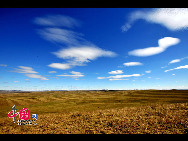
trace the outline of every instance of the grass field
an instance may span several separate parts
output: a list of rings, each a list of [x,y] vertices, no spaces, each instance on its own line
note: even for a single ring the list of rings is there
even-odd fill
[[[47,133],[51,134],[66,133],[80,133],[84,134],[89,133],[113,133],[117,134],[126,133],[170,133],[174,134],[181,133],[187,133],[188,129],[188,90],[134,90],[129,91],[57,91],[41,92],[0,94],[0,133]],[[16,105],[17,112],[23,108],[28,108],[31,114],[37,114],[37,126],[31,126],[27,125],[19,126],[13,123],[12,119],[9,119],[7,114],[10,112],[13,105]]]

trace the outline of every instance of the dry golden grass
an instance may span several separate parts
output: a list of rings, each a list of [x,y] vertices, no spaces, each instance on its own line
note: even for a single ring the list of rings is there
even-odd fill
[[[86,91],[64,92],[44,92],[9,94],[0,94],[0,133],[3,134],[72,134],[143,134],[149,133],[150,134],[183,134],[188,133],[188,91],[154,91],[111,91],[107,92],[97,91]],[[17,109],[28,108],[31,113],[36,113],[37,117],[36,126],[23,125],[21,126],[16,125],[12,120],[7,117],[7,115],[11,107],[15,104]]]
[[[36,121],[37,125],[35,126],[24,125],[20,126],[13,124],[12,119],[6,118],[1,118],[0,125],[1,125],[0,130],[2,134],[35,134],[148,134],[146,133],[153,134],[183,134],[188,133],[188,103],[180,103],[178,104],[154,104],[149,106],[131,107],[127,107],[120,109],[99,110],[91,112],[79,112],[63,113],[59,114],[55,113],[48,114],[38,115],[38,120]]]

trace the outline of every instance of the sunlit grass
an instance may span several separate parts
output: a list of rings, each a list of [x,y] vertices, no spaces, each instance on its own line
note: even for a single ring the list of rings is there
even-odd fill
[[[13,94],[15,93],[7,94],[0,94],[0,116],[1,124],[0,133],[85,133],[155,133],[185,133],[187,130],[188,116],[186,115],[188,108],[187,104],[188,100],[188,91],[183,91],[177,90],[173,91],[145,90],[140,91],[64,91],[42,92],[21,93]],[[22,127],[12,124],[12,119],[9,119],[7,115],[13,105],[16,105],[17,111],[21,110],[23,108],[29,108],[30,113],[37,114],[38,118],[36,127],[28,127],[26,126]],[[139,128],[138,132],[135,128]],[[181,104],[174,104],[179,103]]]

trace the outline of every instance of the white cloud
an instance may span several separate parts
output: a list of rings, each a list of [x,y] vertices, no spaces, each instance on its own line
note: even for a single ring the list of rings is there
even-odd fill
[[[71,46],[69,45],[74,45],[91,44],[91,43],[84,39],[82,33],[75,32],[71,30],[65,29],[60,28],[63,27],[67,27],[72,28],[80,25],[80,22],[77,20],[68,16],[60,15],[49,15],[45,17],[39,17],[35,18],[34,22],[40,25],[45,25],[49,27],[38,30],[38,33],[45,39],[52,42],[58,43],[62,43]]]
[[[171,61],[170,60],[169,64],[176,63],[182,61],[179,59],[175,59]]]
[[[176,68],[173,69],[183,69],[184,68],[188,69],[188,65],[184,65],[186,66],[180,66]]]
[[[163,66],[165,67],[161,67],[161,68],[165,68],[169,66]]]
[[[144,65],[142,63],[138,62],[126,62],[128,63],[124,63],[123,65],[128,66],[135,66]]]
[[[26,74],[24,75],[30,78],[36,78],[42,80],[50,80],[48,79],[47,78],[40,75],[34,74]]]
[[[170,69],[168,70],[163,71],[166,72],[174,70],[175,69]]]
[[[124,72],[121,70],[114,70],[116,71],[107,72],[110,74],[122,74]]]
[[[70,69],[72,67],[68,64],[58,63],[51,63],[51,64],[47,66],[58,69],[67,70],[65,69]]]
[[[71,28],[76,27],[80,25],[80,21],[77,20],[71,17],[63,15],[49,15],[42,17],[38,17],[34,19],[34,22],[37,24],[45,26],[51,26],[66,27]]]
[[[174,75],[176,74],[171,74]]]
[[[109,79],[110,81],[119,80],[130,80],[128,79]]]
[[[74,71],[69,72],[75,75],[82,75],[82,73]]]
[[[109,77],[109,80],[129,80],[127,79],[123,79],[121,78],[134,77],[143,76],[140,74],[133,74],[131,75],[117,75],[106,77],[97,77],[97,79],[108,79]]]
[[[121,78],[134,77],[142,76],[139,74],[134,74],[130,75],[118,75],[106,77],[108,78],[119,79]]]
[[[147,70],[149,71],[144,71],[147,73],[151,73],[151,70]]]
[[[106,77],[97,77],[97,79],[106,79]]]
[[[59,69],[68,69],[73,67],[74,66],[84,66],[86,62],[87,63],[98,58],[99,57],[113,57],[117,55],[113,52],[104,50],[100,48],[93,46],[80,46],[78,47],[70,47],[66,49],[62,49],[58,51],[53,53],[55,55],[59,58],[68,60],[66,61],[68,62],[64,64],[58,63],[53,63],[47,66]]]
[[[57,43],[62,43],[69,46],[67,47],[69,48],[63,48],[58,51],[52,53],[55,55],[59,58],[64,59],[68,62],[62,63],[52,63],[48,65],[49,67],[66,70],[64,69],[69,69],[75,66],[85,66],[86,64],[87,63],[96,59],[99,57],[113,57],[117,55],[113,52],[104,50],[96,46],[92,43],[83,38],[83,34],[82,33],[74,32],[75,31],[59,28],[62,27],[73,27],[78,26],[79,22],[76,20],[68,16],[58,15],[52,15],[44,17],[39,17],[35,19],[35,23],[42,25],[51,26],[51,27],[46,28],[39,30],[38,30],[40,35],[49,41]]]
[[[0,64],[1,67],[7,67],[9,65],[4,64]]]
[[[178,30],[182,30],[187,29],[188,25],[188,8],[154,8],[156,9],[149,10],[143,11],[145,10],[137,11],[136,11],[130,14],[129,17],[128,21],[122,26],[122,31],[126,31],[130,29],[135,21],[139,20],[140,19],[147,21],[147,22],[159,24],[169,29],[170,30],[174,31]]]
[[[180,62],[183,60],[188,59],[188,55],[187,57],[185,57],[178,59],[171,60],[168,64],[168,65]],[[169,66],[163,66],[165,67],[161,67],[161,68],[165,68]]]
[[[20,69],[16,68],[15,71],[12,72],[21,73],[39,73],[35,71],[34,71],[32,67],[20,66],[18,66],[19,68]]]
[[[169,62],[169,64],[176,63],[181,61],[185,59],[188,59],[188,57],[183,57],[185,58],[175,59]]]
[[[150,47],[142,49],[136,49],[127,53],[130,55],[142,57],[150,56],[158,54],[163,52],[169,47],[173,45],[175,45],[179,43],[180,41],[180,39],[171,37],[165,37],[163,38],[158,40],[158,45],[160,46],[156,47]]]
[[[12,72],[20,73],[24,73],[25,75],[26,76],[32,78],[37,78],[43,80],[49,80],[47,78],[40,75],[34,74],[39,72],[33,71],[35,70],[31,67],[22,66],[18,66],[19,68],[20,69],[17,68],[13,71]]]
[[[188,65],[184,65],[186,66],[180,66],[173,69],[166,70],[163,72],[166,72],[178,69],[188,69]]]
[[[59,76],[63,76],[68,77],[75,78],[75,79],[80,77],[84,77],[84,75],[83,74],[79,72],[72,71],[70,72],[72,75],[65,74],[61,75],[56,75]]]
[[[58,73],[55,71],[49,71],[49,73]]]
[[[53,53],[54,54],[59,58],[65,59],[69,59],[76,62],[82,62],[82,63],[86,62],[90,62],[90,60],[94,60],[98,58],[99,57],[114,57],[116,54],[115,53],[110,51],[106,51],[100,48],[93,46],[82,46],[78,47],[70,47],[66,49],[62,49],[58,51]]]

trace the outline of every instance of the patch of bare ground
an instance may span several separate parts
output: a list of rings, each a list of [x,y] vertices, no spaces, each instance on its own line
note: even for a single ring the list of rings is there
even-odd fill
[[[0,121],[0,133],[3,134],[64,134],[184,134],[188,133],[188,103],[178,103],[174,104],[151,104],[146,106],[132,107],[127,107],[119,109],[112,109],[100,110],[89,112],[81,112],[59,113],[53,113],[37,115],[38,117],[36,126],[31,126],[27,125],[19,126],[13,123],[11,119],[3,117]]]

